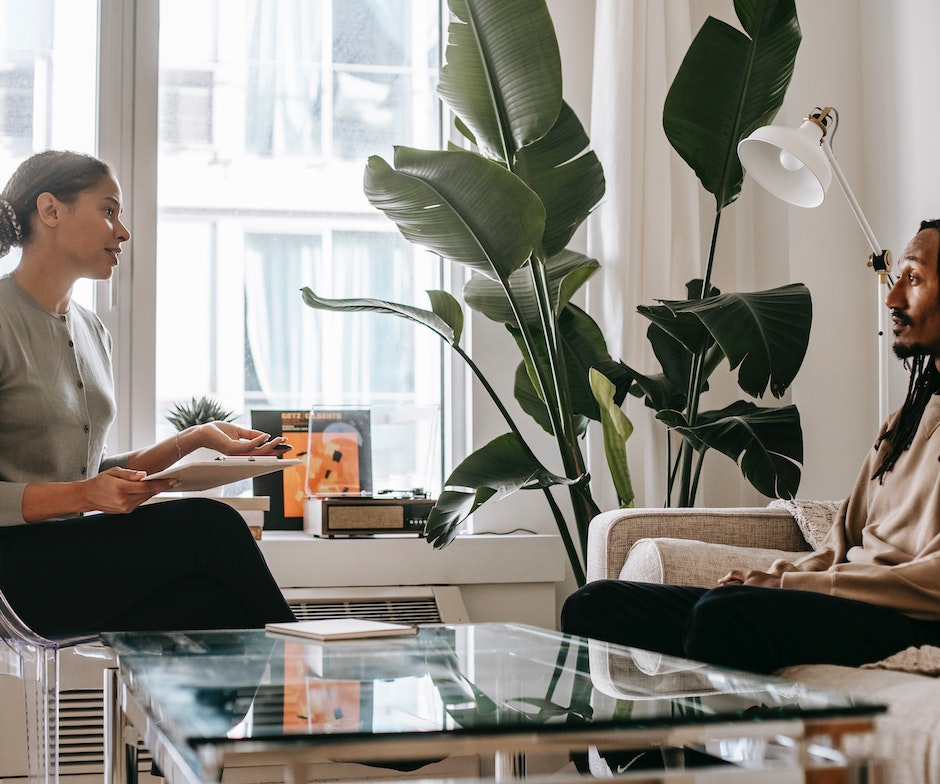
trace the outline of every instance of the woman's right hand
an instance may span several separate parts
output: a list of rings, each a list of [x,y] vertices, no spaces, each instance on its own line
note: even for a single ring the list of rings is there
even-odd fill
[[[143,471],[113,467],[83,482],[88,509],[113,514],[124,514],[132,511],[155,495],[172,489],[178,484],[177,480],[170,479],[164,480],[141,481],[147,474]]]

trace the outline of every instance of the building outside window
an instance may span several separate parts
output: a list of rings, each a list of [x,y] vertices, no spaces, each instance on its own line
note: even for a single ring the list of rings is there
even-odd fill
[[[376,490],[440,484],[443,348],[434,334],[401,320],[373,315],[326,314],[304,306],[299,290],[304,285],[327,297],[373,297],[427,305],[425,290],[443,287],[440,261],[408,243],[362,195],[362,172],[369,154],[391,159],[394,143],[433,149],[441,144],[440,108],[434,90],[439,65],[441,10],[437,0],[159,0],[159,30],[137,30],[136,58],[136,67],[157,73],[156,127],[132,131],[156,136],[155,248],[142,252],[147,232],[136,232],[120,274],[133,276],[133,303],[143,298],[149,306],[123,316],[134,332],[152,335],[153,387],[143,394],[132,374],[117,372],[119,400],[154,400],[149,423],[134,429],[160,439],[171,433],[164,416],[174,402],[210,393],[248,421],[251,409],[303,409],[318,406],[371,407]],[[100,3],[95,0],[0,0],[0,179],[5,180],[22,159],[49,146],[97,152],[101,123],[129,123],[128,117],[97,116]],[[102,309],[102,288],[89,285],[76,294],[82,302]],[[129,15],[158,0],[111,0]],[[142,277],[132,264],[155,258],[155,273]],[[153,185],[135,176],[134,193]],[[16,264],[16,254],[0,263],[4,272]],[[154,280],[153,291],[141,291],[139,281]],[[135,210],[125,184],[128,213]],[[381,431],[383,420],[397,424]]]

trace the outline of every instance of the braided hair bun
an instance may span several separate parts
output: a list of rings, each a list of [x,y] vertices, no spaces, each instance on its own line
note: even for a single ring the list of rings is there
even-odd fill
[[[15,211],[13,207],[6,199],[0,198],[0,257],[6,256],[10,251],[12,247],[22,242],[23,236],[22,228]]]

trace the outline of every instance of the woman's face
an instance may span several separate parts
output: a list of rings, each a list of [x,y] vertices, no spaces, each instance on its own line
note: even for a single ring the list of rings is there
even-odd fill
[[[97,280],[109,279],[118,263],[123,243],[129,240],[130,235],[120,218],[123,208],[121,187],[113,176],[107,174],[94,186],[79,193],[73,202],[62,205],[62,219],[59,225],[58,246],[63,256],[73,267],[72,271],[79,277]]]

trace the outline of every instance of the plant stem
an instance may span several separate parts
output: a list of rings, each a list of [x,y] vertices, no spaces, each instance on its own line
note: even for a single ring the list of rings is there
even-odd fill
[[[703,370],[707,348],[702,347],[691,357],[691,368],[685,414],[686,423],[691,429],[697,425],[703,380]],[[680,447],[681,470],[679,507],[690,507],[694,505],[697,482],[693,484],[692,473],[692,463],[695,451],[687,438]],[[705,299],[710,289],[710,280],[712,272],[722,211],[719,206],[716,212],[702,287],[699,299]]]
[[[542,488],[544,494],[554,517],[558,531],[566,550],[572,570],[578,585],[584,585],[586,579],[582,560],[585,555],[580,555],[575,549],[569,529],[568,522],[552,496],[549,488]],[[452,348],[464,361],[485,390],[524,449],[537,459],[525,440],[508,411],[495,391],[474,361],[459,345],[451,344]],[[581,553],[587,553],[585,548]]]
[[[706,272],[704,277],[700,299],[705,299],[708,293],[710,286],[710,281],[712,273],[717,242],[719,226],[722,213],[720,206],[716,211],[706,268]]]
[[[563,360],[557,346],[555,318],[550,303],[543,263],[534,252],[529,259],[530,273],[539,310],[545,354],[548,360],[547,369],[540,359],[537,337],[523,317],[514,292],[506,279],[501,281],[512,310],[535,374],[541,396],[547,410],[566,478],[576,479],[584,475],[586,469],[575,435],[565,381]],[[590,521],[599,511],[585,483],[568,486],[583,558],[587,549],[587,531]]]
[[[557,526],[565,548],[576,582],[579,587],[583,586],[586,581],[585,566],[582,562],[582,556],[575,548],[566,520],[551,493],[549,488],[543,488],[543,492],[555,518]]]
[[[706,449],[698,454],[690,492],[690,498],[694,500],[697,494],[697,490],[706,452]]]

